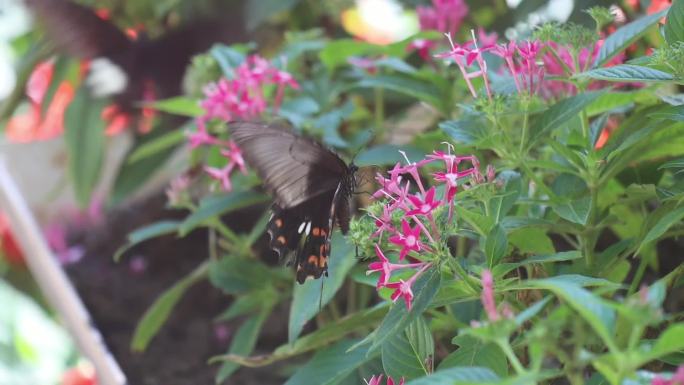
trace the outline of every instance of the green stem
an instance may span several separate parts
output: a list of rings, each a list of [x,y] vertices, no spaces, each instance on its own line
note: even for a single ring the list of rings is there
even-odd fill
[[[384,89],[381,87],[376,87],[374,90],[375,123],[377,135],[377,141],[382,141],[385,135],[384,118]]]
[[[502,350],[507,357],[511,365],[519,376],[526,373],[526,370],[521,363],[513,351],[508,341],[504,339],[500,339],[496,341],[497,344]]]
[[[543,191],[552,201],[556,201],[556,196],[554,192],[548,187],[545,184],[529,167],[524,161],[523,159],[520,159],[519,164],[521,168],[529,178],[533,180],[539,189]]]
[[[519,149],[520,157],[521,161],[524,161],[525,155],[525,147],[528,128],[529,116],[529,102],[527,99],[523,102],[524,104],[524,112],[522,132]]]

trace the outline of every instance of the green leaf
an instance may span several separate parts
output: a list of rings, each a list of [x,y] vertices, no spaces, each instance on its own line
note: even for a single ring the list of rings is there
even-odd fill
[[[303,285],[295,284],[291,306],[288,330],[288,341],[293,342],[298,337],[306,323],[319,312],[319,302],[323,307],[333,298],[336,292],[340,289],[349,270],[356,264],[356,260],[352,255],[353,247],[339,232],[335,232],[332,237],[331,252],[329,260],[329,277],[321,277],[321,281],[317,280],[307,280]]]
[[[126,161],[129,163],[134,163],[155,155],[166,151],[175,149],[176,146],[184,142],[186,138],[184,131],[180,129],[167,132],[135,148]]]
[[[380,325],[372,336],[372,342],[371,351],[375,351],[384,343],[386,339],[402,331],[420,315],[427,309],[439,288],[441,280],[441,275],[438,268],[431,268],[424,272],[416,281],[413,285],[412,289],[415,296],[413,300],[411,310],[408,311],[404,302],[400,301],[394,304]]]
[[[651,118],[656,119],[661,119],[670,120],[678,122],[684,121],[684,105],[680,105],[676,106],[672,106],[668,108],[659,110],[659,111],[647,115]]]
[[[670,81],[675,79],[672,74],[651,68],[629,64],[623,64],[604,68],[599,68],[591,70],[575,75],[576,78],[589,78],[598,80],[602,80],[618,82],[655,82]]]
[[[437,126],[458,143],[461,143],[469,145],[475,145],[485,140],[488,135],[487,130],[480,120],[474,119],[464,119],[460,120],[453,120],[440,122]]]
[[[649,360],[657,359],[665,356],[669,354],[679,352],[684,350],[684,323],[677,323],[669,326],[659,337],[648,353]]]
[[[210,49],[210,53],[214,59],[218,62],[225,76],[232,79],[234,76],[234,68],[238,67],[246,58],[246,54],[232,47],[221,44],[216,44]]]
[[[241,209],[255,204],[267,202],[270,198],[266,195],[250,191],[234,191],[226,194],[210,196],[201,200],[198,209],[185,219],[181,224],[179,228],[179,236],[184,236],[197,227],[202,225],[212,218],[217,218],[229,212]]]
[[[157,101],[153,103],[147,103],[142,105],[144,106],[154,108],[154,109],[171,114],[192,118],[200,116],[204,114],[204,109],[199,104],[198,100],[185,96],[179,96]]]
[[[613,330],[616,318],[615,311],[604,303],[602,299],[576,284],[555,277],[546,279],[528,281],[527,284],[533,287],[549,290],[565,301],[584,318],[605,343],[612,347],[615,346],[613,338]]]
[[[580,199],[552,206],[553,210],[562,218],[574,223],[585,225],[587,222],[591,208],[592,202],[591,197],[585,197]]]
[[[493,267],[492,272],[495,277],[502,277],[512,270],[521,266],[526,266],[537,263],[548,263],[568,261],[583,258],[580,252],[576,250],[573,251],[561,252],[548,255],[538,255],[532,256],[520,262],[512,263],[505,263],[499,264]]]
[[[423,101],[435,107],[441,111],[445,111],[447,109],[444,104],[445,98],[442,94],[441,90],[435,85],[430,83],[424,79],[413,76],[398,74],[395,75],[369,75],[360,80],[356,85],[357,87],[368,88],[382,88],[390,90],[415,98],[420,101]]]
[[[396,378],[404,378],[409,380],[427,375],[432,371],[432,360],[434,356],[434,341],[430,330],[426,322],[423,317],[419,317],[402,332],[396,334],[385,341],[381,348],[382,360],[384,371],[388,376]]]
[[[508,239],[511,244],[520,250],[521,253],[532,254],[553,254],[555,250],[553,243],[550,237],[547,235],[546,230],[539,228],[519,228],[508,234]]]
[[[611,90],[611,92],[603,94],[587,107],[587,115],[591,117],[610,112],[619,109],[626,108],[635,104],[636,103],[643,103],[652,99],[655,104],[657,100],[650,89],[642,89],[635,91],[623,91]],[[596,131],[602,129],[605,123],[598,126]],[[597,137],[600,132],[597,132],[596,135]],[[597,118],[596,120],[601,120]]]
[[[668,169],[673,168],[679,170],[675,173],[678,173],[684,170],[684,158],[680,158],[680,159],[673,160],[665,163],[661,165],[658,169]]]
[[[349,348],[354,345],[356,341],[352,340],[344,340],[333,345],[325,349],[319,350],[308,363],[298,369],[295,373],[284,385],[333,385],[344,378],[361,365],[373,359],[378,354],[368,354],[368,348],[360,348],[349,351]]]
[[[479,384],[490,384],[497,383],[500,378],[491,370],[487,368],[477,367],[469,367],[465,368],[461,367],[456,367],[437,371],[429,376],[407,382],[406,385],[443,385],[447,384],[452,385]]]
[[[246,355],[251,354],[256,344],[259,333],[265,321],[268,317],[271,311],[271,307],[267,306],[258,314],[251,317],[244,321],[242,325],[238,329],[232,339],[228,352],[230,354]],[[230,362],[224,362],[216,374],[216,383],[222,383],[236,371],[239,367],[238,363]]]
[[[674,1],[672,5],[667,13],[667,17],[665,25],[663,29],[665,39],[670,46],[679,42],[684,42],[684,4],[680,1]]]
[[[253,290],[257,291],[263,289],[264,285],[276,278],[276,274],[260,262],[252,258],[245,258],[229,255],[218,259],[211,261],[209,265],[209,279],[213,286],[220,289],[229,294],[243,294]]]
[[[105,151],[105,138],[104,134],[105,122],[100,116],[104,103],[91,99],[86,87],[81,87],[66,111],[65,120],[65,139],[68,152],[68,170],[73,183],[74,192],[77,200],[82,207],[86,207],[90,200],[92,191],[99,180],[102,169],[103,158]]]
[[[497,264],[500,259],[505,255],[507,249],[508,243],[505,230],[498,223],[492,227],[485,239],[484,251],[490,268]]]
[[[506,376],[508,371],[508,366],[505,354],[501,350],[495,343],[486,343],[469,335],[459,335],[451,341],[460,347],[457,350],[445,357],[438,367],[438,370],[455,367],[482,367],[490,369],[499,376]]]
[[[605,39],[593,64],[592,68],[601,67],[617,55],[624,51],[630,45],[644,34],[650,27],[658,22],[668,11],[663,9],[663,11],[642,17],[619,28],[613,33]]]
[[[194,284],[205,277],[208,269],[208,263],[204,262],[196,268],[188,275],[168,289],[159,297],[155,301],[145,313],[135,329],[131,344],[131,349],[136,352],[144,351],[151,340],[158,332],[161,327],[168,318],[171,312],[187,290]]]
[[[321,61],[330,71],[334,71],[336,67],[348,64],[347,59],[354,56],[364,56],[381,53],[383,49],[381,46],[352,39],[337,39],[330,42],[320,51],[319,56]]]
[[[543,136],[548,132],[566,123],[577,115],[586,107],[602,95],[602,92],[587,92],[562,100],[558,102],[542,113],[542,115],[536,118],[532,124],[531,131],[533,135]]]
[[[274,15],[287,11],[295,7],[301,0],[261,0],[257,1],[251,1],[247,2],[245,15],[246,19],[246,26],[248,30],[253,30]]]
[[[684,217],[684,205],[666,214],[661,218],[657,222],[649,231],[644,238],[641,245],[648,243],[657,239],[663,235],[669,228],[675,224],[679,223]]]
[[[114,254],[113,259],[118,262],[123,254],[125,252],[133,246],[147,240],[164,235],[176,233],[179,225],[179,221],[165,220],[163,221],[156,222],[138,229],[128,234],[126,244],[120,247]]]
[[[369,166],[374,165],[378,166],[385,165],[393,165],[398,162],[405,163],[405,160],[400,151],[404,151],[411,162],[416,162],[424,158],[424,152],[410,145],[400,145],[382,144],[367,149],[358,154],[354,161],[357,166]]]
[[[498,181],[504,182],[503,191],[490,199],[489,204],[489,209],[490,215],[494,217],[494,222],[499,223],[512,208],[517,201],[521,194],[522,188],[522,184],[520,174],[516,172],[505,170],[496,177]]]

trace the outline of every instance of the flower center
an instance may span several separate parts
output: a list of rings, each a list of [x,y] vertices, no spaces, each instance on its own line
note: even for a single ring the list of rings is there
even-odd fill
[[[415,236],[411,235],[409,235],[406,239],[406,245],[410,246],[408,247],[413,247],[416,243],[417,241]]]
[[[457,174],[453,173],[447,173],[445,176],[446,180],[447,178],[448,184],[452,187],[456,187],[457,185],[457,181],[458,177]]]
[[[431,206],[430,205],[426,203],[421,206],[421,210],[423,213],[427,213],[431,210]]]

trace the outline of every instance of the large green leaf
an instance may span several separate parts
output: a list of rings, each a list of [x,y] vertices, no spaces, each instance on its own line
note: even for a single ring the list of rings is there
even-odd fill
[[[182,143],[186,138],[184,130],[178,129],[163,134],[135,148],[134,150],[127,159],[127,163],[134,163],[157,154],[172,150]]]
[[[361,365],[373,359],[378,354],[368,354],[368,348],[360,348],[349,351],[349,348],[354,345],[356,341],[350,340],[343,340],[325,349],[319,350],[308,363],[298,369],[295,373],[284,385],[308,385],[312,384],[321,385],[333,385],[344,378]]]
[[[437,371],[431,375],[407,382],[406,385],[444,385],[487,384],[492,384],[497,383],[500,379],[493,371],[487,368],[477,367],[456,367]]]
[[[671,45],[675,44],[678,42],[684,42],[684,6],[683,2],[678,0],[673,2],[673,4],[667,14],[667,19],[663,31],[667,42]]]
[[[656,341],[647,354],[648,360],[658,359],[672,353],[684,351],[684,323],[677,323],[669,326],[660,336]]]
[[[657,221],[655,225],[651,228],[644,238],[641,244],[645,244],[655,240],[662,236],[670,227],[677,223],[681,222],[684,217],[684,205],[666,214]]]
[[[438,370],[454,367],[483,367],[488,368],[500,376],[506,376],[508,370],[508,366],[505,354],[501,350],[496,344],[483,342],[483,341],[467,335],[462,335],[454,338],[452,342],[460,346],[457,350],[445,357],[439,365]]]
[[[404,378],[408,380],[424,376],[432,372],[432,362],[434,355],[434,341],[429,326],[423,317],[419,317],[404,330],[389,338],[384,342],[381,348],[382,360],[384,371],[388,376],[396,378]]]
[[[533,287],[549,290],[565,301],[584,318],[599,336],[603,339],[604,343],[614,347],[613,332],[616,317],[614,310],[610,307],[599,297],[576,284],[554,277],[546,279],[528,281],[527,284]]]
[[[491,269],[504,256],[507,249],[508,243],[506,233],[502,226],[495,224],[487,235],[484,242],[484,251],[487,258],[488,265]]]
[[[574,223],[585,225],[589,217],[592,201],[591,197],[584,197],[580,199],[552,206],[553,210],[562,218]]]
[[[288,331],[288,339],[291,343],[296,340],[305,324],[319,312],[319,304],[323,306],[327,304],[334,296],[343,284],[347,273],[356,263],[356,259],[352,257],[353,248],[340,233],[336,232],[333,235],[331,247],[331,254],[329,260],[329,277],[323,277],[319,280],[307,280],[303,285],[295,284],[293,295],[293,299],[291,304]]]
[[[535,119],[531,127],[531,133],[536,136],[545,136],[547,132],[552,130],[566,123],[577,115],[595,100],[602,95],[602,92],[586,92],[581,94],[559,101],[548,109]]]
[[[209,278],[213,286],[218,288],[229,294],[243,294],[249,291],[260,290],[274,279],[277,279],[276,274],[263,264],[252,258],[246,258],[229,255],[224,257],[211,261],[209,267]]]
[[[212,218],[217,218],[224,214],[243,208],[260,203],[268,202],[269,198],[267,195],[258,193],[251,191],[234,191],[226,194],[211,196],[203,199],[200,203],[198,209],[185,219],[181,224],[179,228],[179,232],[180,236],[184,236],[197,227],[202,225]]]
[[[141,319],[135,329],[131,344],[131,349],[138,352],[144,351],[151,340],[158,332],[168,318],[171,312],[175,306],[180,300],[184,294],[191,286],[205,277],[208,269],[208,263],[204,262],[196,268],[188,275],[176,283],[168,289],[150,306]]]
[[[667,12],[667,10],[666,10],[642,17],[619,28],[605,39],[593,64],[593,68],[601,67],[617,55],[624,51],[627,47],[644,34],[645,34],[649,27],[657,23]]]
[[[75,196],[82,207],[87,206],[90,200],[92,191],[99,180],[102,168],[102,163],[105,151],[105,139],[104,135],[105,121],[99,117],[104,103],[93,100],[89,94],[86,87],[82,87],[77,93],[66,112],[65,119],[65,139],[68,152],[68,164],[69,174],[72,180]]]
[[[168,113],[191,118],[197,117],[203,114],[204,110],[199,104],[198,100],[184,96],[179,96],[171,98],[157,101],[146,105],[157,110]]]
[[[164,235],[176,233],[179,225],[179,221],[165,220],[164,221],[156,222],[138,229],[128,234],[126,244],[120,247],[114,254],[113,259],[117,262],[124,253],[133,246],[150,239]]]
[[[440,88],[425,79],[420,78],[403,74],[396,74],[394,75],[379,75],[363,77],[356,85],[357,87],[368,88],[382,88],[394,91],[417,99],[432,105],[442,112],[448,109],[445,105],[445,97]]]
[[[575,75],[575,77],[580,78],[584,77],[599,80],[604,80],[618,82],[661,82],[674,80],[675,78],[672,74],[652,68],[630,64],[623,64],[604,68],[599,68],[591,70]]]

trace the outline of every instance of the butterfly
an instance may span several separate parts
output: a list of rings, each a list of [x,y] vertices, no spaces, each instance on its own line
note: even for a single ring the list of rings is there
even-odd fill
[[[222,19],[200,19],[174,29],[155,39],[149,39],[143,36],[133,39],[111,22],[100,17],[92,9],[68,0],[26,0],[29,9],[36,15],[48,38],[59,52],[91,61],[87,82],[95,96],[113,96],[116,103],[122,111],[132,111],[136,102],[143,100],[143,94],[151,88],[157,100],[180,95],[183,76],[192,56],[206,51],[216,42],[231,43],[245,39],[243,10],[233,9],[222,15]],[[234,8],[241,8],[241,2],[235,2]]]
[[[317,279],[327,274],[331,235],[336,222],[344,235],[348,232],[350,219],[350,198],[356,186],[355,172],[359,169],[352,163],[348,165],[336,154],[310,138],[300,136],[281,126],[247,122],[229,123],[232,138],[241,149],[244,159],[259,174],[265,188],[273,196],[272,215],[267,227],[270,238],[270,247],[282,257],[295,253],[296,280],[301,284],[309,278]]]

